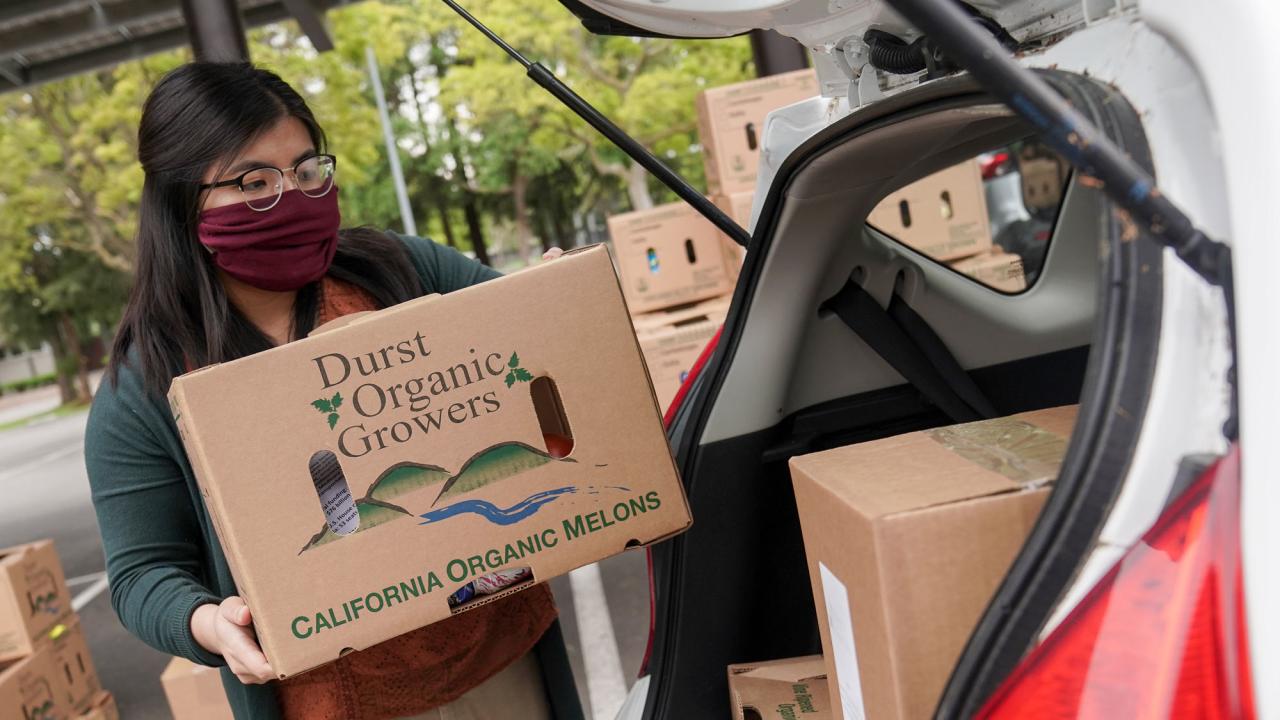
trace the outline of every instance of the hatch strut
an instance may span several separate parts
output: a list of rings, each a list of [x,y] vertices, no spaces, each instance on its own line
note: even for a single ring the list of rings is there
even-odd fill
[[[1084,173],[1102,182],[1104,190],[1160,243],[1173,249],[1183,261],[1211,284],[1222,286],[1229,281],[1230,248],[1213,240],[1195,227],[1186,215],[1156,188],[1154,179],[1031,70],[1018,64],[982,27],[974,23],[954,0],[885,0],[919,30],[928,36],[949,58],[961,64],[986,89],[1040,131],[1042,138]]]
[[[749,233],[646,148],[598,111],[595,107],[578,95],[542,64],[530,61],[453,0],[441,0],[526,69],[527,76],[579,116],[711,222],[738,244],[745,247],[751,241]]]
[[[1211,238],[1194,226],[1190,219],[1157,188],[1154,179],[1033,71],[1022,66],[982,27],[974,22],[954,0],[884,0],[933,42],[950,58],[965,68],[985,89],[1040,131],[1041,138],[1082,172],[1100,181],[1106,193],[1159,243],[1170,248],[1198,275],[1223,290],[1232,356],[1229,381],[1232,387],[1231,411],[1223,431],[1229,440],[1238,437],[1238,399],[1236,391],[1236,328],[1230,247]]]

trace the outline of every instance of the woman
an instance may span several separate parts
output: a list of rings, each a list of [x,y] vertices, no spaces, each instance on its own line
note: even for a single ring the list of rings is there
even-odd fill
[[[140,209],[135,283],[112,351],[109,375],[93,404],[85,440],[86,461],[107,559],[113,605],[125,627],[155,648],[205,665],[218,666],[236,718],[324,719],[549,717],[547,686],[554,686],[557,709],[573,714],[576,697],[539,668],[565,667],[553,599],[543,584],[284,681],[277,681],[252,631],[252,611],[239,597],[164,397],[174,376],[210,364],[229,361],[305,336],[316,326],[347,313],[386,307],[427,293],[447,292],[496,277],[498,273],[436,243],[359,228],[339,230],[335,158],[325,153],[325,136],[302,98],[278,76],[247,64],[190,63],[160,80],[144,106],[138,137],[139,158],[145,173]],[[537,663],[535,653],[562,661]]]

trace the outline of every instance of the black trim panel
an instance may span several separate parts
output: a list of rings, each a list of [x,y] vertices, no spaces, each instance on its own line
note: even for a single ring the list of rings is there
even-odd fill
[[[1107,200],[1100,222],[1101,256],[1105,259],[1091,356],[1076,426],[1058,481],[1035,526],[966,646],[937,707],[936,718],[971,718],[1029,650],[1089,554],[1126,475],[1146,411],[1154,376],[1160,332],[1163,284],[1161,247],[1146,234],[1124,242],[1125,221]],[[1046,72],[1041,75],[1147,171],[1154,172],[1149,150],[1138,114],[1117,91],[1085,77],[1061,72]]]

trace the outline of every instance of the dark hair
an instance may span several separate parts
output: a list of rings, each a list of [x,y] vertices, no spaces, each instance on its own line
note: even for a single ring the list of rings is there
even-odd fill
[[[231,304],[216,274],[211,257],[197,239],[200,184],[212,163],[228,163],[235,154],[280,120],[291,115],[305,125],[318,152],[325,152],[325,135],[302,97],[277,75],[247,63],[192,62],[172,70],[154,87],[144,106],[138,133],[138,153],[145,175],[140,205],[134,283],[111,354],[109,377],[116,383],[122,364],[131,364],[141,373],[146,389],[163,397],[174,376],[190,369],[235,359],[272,347],[272,342]],[[416,297],[422,291],[403,244],[392,236],[366,227],[340,230],[338,250],[328,274],[364,288],[383,308]],[[292,328],[299,337],[314,328],[319,289],[315,283],[298,291]]]

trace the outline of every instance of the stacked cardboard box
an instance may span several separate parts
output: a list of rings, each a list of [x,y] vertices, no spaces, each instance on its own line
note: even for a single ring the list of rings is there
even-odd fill
[[[946,681],[970,633],[1029,533],[1058,473],[1074,422],[1076,407],[1064,407],[902,435],[793,458],[790,465],[814,593],[834,718],[930,718]]]
[[[102,689],[77,616],[74,612],[61,564],[52,541],[45,540],[0,551],[0,717],[26,718],[31,717],[66,718],[82,716],[114,718],[114,700]]]
[[[685,203],[674,203],[657,208],[611,217],[608,221],[620,277],[633,323],[660,408],[666,410],[706,343],[712,338],[723,321],[740,262],[727,239],[708,221]]]
[[[233,715],[222,685],[219,670],[194,664],[187,660],[174,657],[161,675],[161,683],[172,713],[174,720],[232,720]]]
[[[714,196],[727,196],[755,190],[760,147],[764,137],[765,121],[770,111],[816,96],[819,90],[816,72],[810,68],[705,90],[698,94],[697,103],[699,138],[702,144],[708,191]]]
[[[830,710],[826,668],[822,655],[754,663],[729,665],[728,681],[732,705],[733,720],[829,720],[833,717]]]
[[[715,335],[727,310],[726,299],[734,287],[746,252],[687,204],[679,202],[608,218],[608,227],[624,291],[661,408],[667,407],[707,342]],[[711,201],[745,228],[749,226],[759,153],[766,118],[771,110],[815,96],[819,91],[815,72],[803,70],[705,90],[697,98],[698,126]]]

